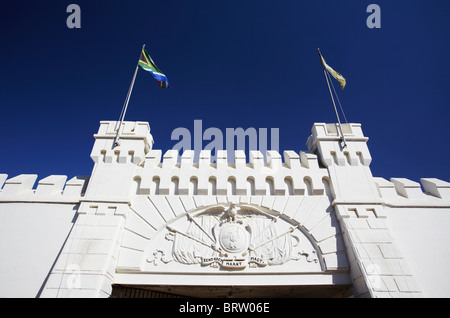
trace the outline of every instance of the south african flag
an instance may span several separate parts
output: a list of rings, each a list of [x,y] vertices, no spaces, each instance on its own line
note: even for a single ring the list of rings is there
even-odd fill
[[[140,56],[138,64],[145,70],[151,73],[153,76],[158,82],[160,87],[167,88],[169,87],[169,83],[167,78],[158,68],[144,48],[143,48]]]

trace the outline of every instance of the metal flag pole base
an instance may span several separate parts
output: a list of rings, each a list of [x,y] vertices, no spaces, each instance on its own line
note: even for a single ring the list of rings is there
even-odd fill
[[[347,144],[344,136],[343,131],[341,127],[341,126],[342,125],[340,123],[335,125],[338,126],[339,124],[339,130],[341,131],[341,135],[342,135],[340,139],[339,138],[340,146],[343,149],[347,147]]]

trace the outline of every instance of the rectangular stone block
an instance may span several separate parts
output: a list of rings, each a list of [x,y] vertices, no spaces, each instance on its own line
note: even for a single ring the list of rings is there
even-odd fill
[[[392,239],[388,231],[379,229],[355,229],[349,233],[352,237],[354,242],[365,243],[388,243],[392,241]]]

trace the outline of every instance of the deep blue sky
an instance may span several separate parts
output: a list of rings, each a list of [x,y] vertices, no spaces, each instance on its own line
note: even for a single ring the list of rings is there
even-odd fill
[[[373,158],[371,166],[373,175],[386,178],[405,177],[417,181],[422,177],[436,177],[449,182],[450,56],[450,2],[442,0],[300,1],[241,0],[237,1],[72,1],[2,1],[0,5],[0,95],[1,121],[0,172],[13,177],[22,173],[36,173],[40,179],[52,174],[63,174],[69,177],[91,174],[93,163],[89,157],[100,120],[118,120],[143,43],[162,71],[168,76],[172,89],[161,89],[149,73],[139,70],[126,118],[131,121],[149,121],[156,148],[165,151],[176,145],[169,137],[176,127],[185,127],[193,131],[194,119],[203,120],[203,128],[216,127],[222,130],[239,127],[280,128],[280,150],[306,150],[306,142],[314,122],[335,123],[336,119],[316,49],[320,48],[328,63],[347,78],[347,87],[338,93],[349,122],[361,123]],[[68,29],[66,8],[71,2],[81,6],[81,29]],[[366,8],[372,2],[381,7],[381,29],[368,29]]]

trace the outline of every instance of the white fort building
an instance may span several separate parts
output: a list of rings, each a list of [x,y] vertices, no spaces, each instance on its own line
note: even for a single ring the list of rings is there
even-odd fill
[[[249,159],[243,151],[236,150],[232,161],[225,151],[216,151],[216,162],[211,162],[211,152],[202,150],[196,163],[193,151],[185,151],[178,162],[178,150],[154,150],[149,124],[145,122],[124,122],[120,129],[120,146],[114,147],[116,121],[102,121],[91,154],[94,165],[91,176],[78,176],[69,180],[63,175],[52,175],[39,180],[35,186],[37,175],[26,174],[10,177],[0,173],[0,297],[150,297],[173,296],[196,297],[450,297],[450,183],[432,178],[420,179],[421,184],[402,178],[383,179],[373,176],[370,169],[371,157],[360,123],[342,125],[347,147],[341,148],[337,124],[314,123],[305,151],[267,151],[265,160],[261,151],[249,151]]]

